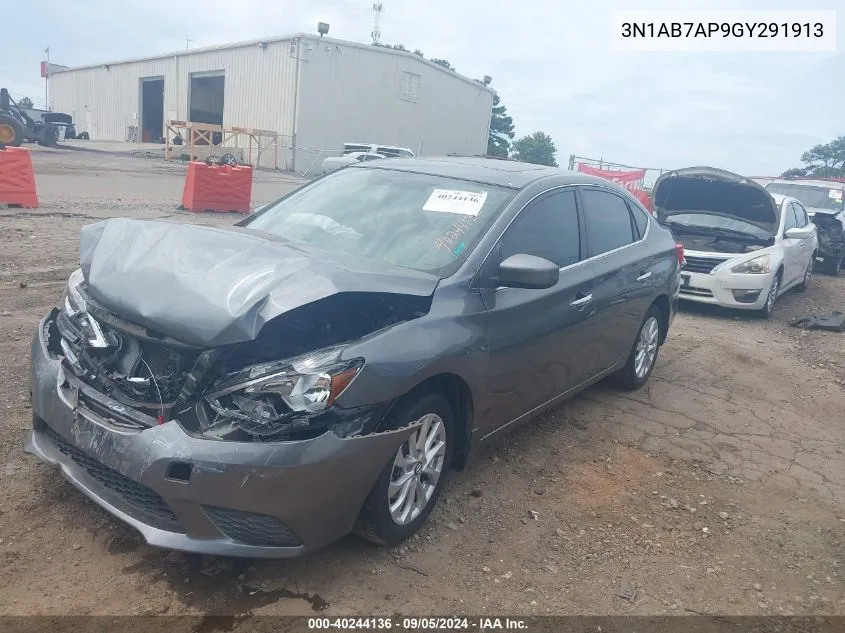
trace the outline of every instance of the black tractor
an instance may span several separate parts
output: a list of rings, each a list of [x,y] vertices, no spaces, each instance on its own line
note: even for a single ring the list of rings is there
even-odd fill
[[[0,93],[0,146],[19,147],[24,141],[35,142],[44,146],[55,146],[58,140],[59,132],[54,122],[36,121],[23,109],[14,102],[6,88],[1,88]]]

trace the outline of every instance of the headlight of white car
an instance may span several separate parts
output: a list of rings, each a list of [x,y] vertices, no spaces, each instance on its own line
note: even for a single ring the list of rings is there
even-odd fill
[[[746,261],[731,268],[731,273],[744,274],[764,274],[772,272],[770,264],[771,258],[769,254],[764,254]]]

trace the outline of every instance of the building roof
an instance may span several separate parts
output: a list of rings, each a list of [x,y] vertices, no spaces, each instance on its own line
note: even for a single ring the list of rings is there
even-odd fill
[[[57,74],[85,69],[157,60],[175,57],[188,56],[207,52],[241,48],[288,41],[298,39],[315,41],[370,50],[385,54],[405,56],[435,68],[442,72],[494,94],[493,89],[471,78],[453,71],[412,53],[391,48],[356,42],[324,37],[305,33],[296,33],[287,35],[271,37],[192,49],[188,49],[155,55],[70,67],[55,71],[50,74]]]
[[[486,157],[450,157],[397,158],[354,164],[352,168],[377,168],[420,173],[483,183],[520,189],[540,179],[553,176],[558,178],[561,184],[600,184],[608,187],[608,180],[573,171],[511,160]]]

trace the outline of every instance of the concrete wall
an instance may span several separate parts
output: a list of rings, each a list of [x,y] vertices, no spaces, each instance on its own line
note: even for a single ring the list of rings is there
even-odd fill
[[[314,160],[317,150],[335,150],[335,156],[346,142],[375,143],[407,147],[423,155],[444,155],[449,153],[478,154],[486,153],[493,94],[479,84],[410,54],[362,45],[315,38],[303,38],[297,131],[297,170],[302,171]],[[416,101],[408,100],[403,88],[403,72],[416,76]]]

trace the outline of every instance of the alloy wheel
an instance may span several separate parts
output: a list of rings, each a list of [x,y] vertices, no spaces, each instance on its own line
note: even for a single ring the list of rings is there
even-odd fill
[[[659,332],[659,324],[657,318],[652,316],[643,324],[638,338],[634,363],[634,369],[637,377],[642,378],[647,375],[651,369],[656,357],[658,344]]]
[[[387,493],[389,510],[391,518],[397,525],[406,525],[418,517],[430,502],[445,465],[447,432],[443,419],[435,414],[428,414],[417,420],[421,424],[399,449],[394,460],[393,467]]]
[[[778,276],[775,276],[774,278],[767,297],[766,308],[767,312],[771,313],[773,310],[776,301],[779,288],[779,284],[780,280]]]

